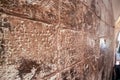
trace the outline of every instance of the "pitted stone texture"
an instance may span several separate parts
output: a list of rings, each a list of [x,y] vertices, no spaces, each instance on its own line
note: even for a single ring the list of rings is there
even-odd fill
[[[84,69],[83,62],[81,62],[74,65],[74,66],[69,69],[65,70],[62,72],[61,71],[60,80],[84,80],[84,74],[83,76],[84,72],[83,73]]]
[[[11,26],[12,31],[9,35],[5,35],[5,37],[7,37],[6,43],[6,47],[7,47],[6,53],[9,54],[8,61],[9,64],[19,61],[21,57],[27,59],[25,58],[29,59],[36,60],[36,62],[38,62],[41,69],[38,72],[40,73],[41,77],[43,77],[48,74],[57,70],[57,45],[56,40],[57,42],[56,31],[56,26],[54,25],[48,25],[46,24],[33,21],[27,20],[24,19],[11,16],[8,16],[8,19],[11,24],[12,28]],[[26,66],[27,68],[27,65]]]
[[[11,35],[7,36],[10,41],[9,41],[11,45],[9,45],[11,48],[12,50],[12,47],[16,47],[16,50],[13,51],[14,53],[11,53],[14,54],[15,52],[16,55],[16,53],[20,55],[26,56],[30,56],[33,57],[33,54],[35,57],[34,53],[35,54],[37,54],[38,55],[42,53],[42,54],[41,58],[43,55],[45,58],[45,54],[48,53],[50,54],[53,49],[56,50],[56,30],[55,25],[49,25],[42,23],[34,22],[27,20],[23,20],[23,19],[10,16],[8,17],[10,18],[8,18],[12,26],[12,28],[11,26],[12,30]],[[40,57],[41,56],[36,56],[36,58],[39,57],[40,60]]]
[[[110,2],[101,0],[17,0],[19,1],[11,0],[1,0],[2,4],[0,8],[1,12],[6,14],[5,18],[6,17],[11,28],[4,29],[4,35],[3,39],[5,42],[5,49],[6,59],[3,61],[7,62],[3,66],[0,70],[0,74],[5,73],[10,70],[11,73],[10,78],[14,80],[16,78],[26,80],[83,80],[109,80],[112,67],[113,59],[113,40],[114,34],[113,36],[114,31],[112,26],[113,22],[112,18],[113,18],[112,10],[111,6],[112,6]],[[8,73],[3,75],[0,79],[9,79]],[[8,66],[13,68],[8,68],[9,70],[4,70],[4,66]],[[0,29],[2,24],[6,25],[6,22],[0,22]],[[13,73],[11,72],[15,72],[15,74]],[[101,44],[102,41],[102,46]],[[100,47],[103,46],[105,47]]]
[[[79,61],[83,60],[84,56],[83,58],[84,50],[83,52],[84,46],[84,42],[83,44],[84,40],[84,32],[80,31],[76,31],[67,29],[63,29],[61,30],[60,30],[57,37],[58,41],[57,43],[58,45],[58,65],[60,69],[63,68],[64,68],[73,64]]]
[[[8,11],[8,14],[11,13],[11,15],[20,16],[20,17],[29,18],[33,20],[35,20],[50,24],[53,23],[58,23],[59,4],[59,0],[38,0],[40,1],[36,0],[30,0],[32,1],[26,0],[20,0],[16,1],[14,0],[10,0],[9,2],[5,0],[4,2],[3,0],[1,1],[0,2],[4,5],[1,7],[5,13],[6,12]]]

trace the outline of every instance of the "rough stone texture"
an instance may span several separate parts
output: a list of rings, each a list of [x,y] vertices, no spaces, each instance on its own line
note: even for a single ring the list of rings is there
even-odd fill
[[[111,0],[54,0],[1,0],[0,3],[0,42],[0,80],[110,80],[111,76],[111,72],[113,64],[113,55],[114,51],[113,40],[114,35],[113,18],[113,14]]]

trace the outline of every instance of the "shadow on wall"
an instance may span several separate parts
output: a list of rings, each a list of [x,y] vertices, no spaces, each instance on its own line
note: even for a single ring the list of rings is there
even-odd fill
[[[8,31],[11,31],[11,26],[7,19],[8,18],[2,18],[2,15],[0,13],[0,18],[1,16],[0,21],[0,64],[1,66],[4,62],[5,64],[5,44],[4,35],[5,29],[8,29]]]

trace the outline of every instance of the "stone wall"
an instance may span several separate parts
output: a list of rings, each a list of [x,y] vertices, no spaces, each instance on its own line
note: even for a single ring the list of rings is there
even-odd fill
[[[0,0],[0,39],[0,76],[0,80],[110,80],[111,71],[113,64],[113,55],[114,51],[113,46],[114,33],[113,20],[113,13],[112,9],[111,0]]]

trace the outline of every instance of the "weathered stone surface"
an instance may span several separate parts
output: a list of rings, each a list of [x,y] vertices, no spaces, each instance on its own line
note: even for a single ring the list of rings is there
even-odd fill
[[[60,13],[61,14],[60,19],[61,24],[65,25],[61,27],[63,27],[69,29],[77,30],[81,30],[83,26],[84,20],[84,14],[86,11],[86,6],[83,5],[80,1],[81,0],[74,0],[76,1],[72,0],[68,1],[70,0],[65,0],[61,2]]]
[[[1,7],[1,11],[11,15],[13,15],[25,18],[34,20],[39,21],[50,24],[53,23],[58,23],[58,18],[59,12],[58,8],[59,10],[59,0],[40,0],[42,1],[35,0],[31,1],[33,0],[17,0],[19,1],[11,0],[8,1],[6,0],[5,1],[3,0],[1,1],[0,2],[4,5],[0,5],[3,7]]]
[[[84,49],[83,45],[84,45],[83,41],[84,43],[84,32],[80,31],[76,31],[67,29],[63,29],[59,31],[57,39],[58,39],[58,43],[57,41],[58,47],[58,56],[59,62],[58,60],[59,66],[60,68],[64,68],[73,64],[77,62],[82,60],[83,59],[84,59],[83,55],[84,53],[83,49]],[[82,40],[79,40],[80,39]]]
[[[110,76],[113,63],[113,38],[114,36],[112,7],[110,0],[102,1],[104,0],[46,0],[16,0],[18,1],[12,0],[1,0],[0,3],[0,41],[0,80],[110,80]]]
[[[56,32],[56,27],[52,25],[48,25],[43,23],[35,22],[35,21],[33,22],[29,20],[26,20],[19,18],[11,16],[6,16],[6,17],[10,23],[11,27],[11,31],[10,33],[8,32],[4,33],[7,35],[4,35],[4,39],[6,46],[7,49],[6,52],[8,59],[7,63],[10,64],[18,63],[17,61],[25,59],[25,63],[26,61],[27,63],[26,58],[34,61],[35,60],[38,64],[37,66],[41,68],[40,73],[44,73],[46,74],[40,76],[42,77],[47,74],[49,74],[49,71],[52,72],[56,70],[57,68],[57,61],[56,63],[57,55],[57,50],[56,39],[57,41]],[[25,67],[30,66],[29,64],[25,65],[24,69]],[[22,64],[20,65],[17,66],[23,66]],[[31,67],[35,65],[30,64],[32,65]],[[23,58],[21,59],[21,56]],[[22,63],[24,64],[25,64],[24,62]],[[48,54],[50,55],[45,55]],[[33,27],[30,27],[31,26]]]

